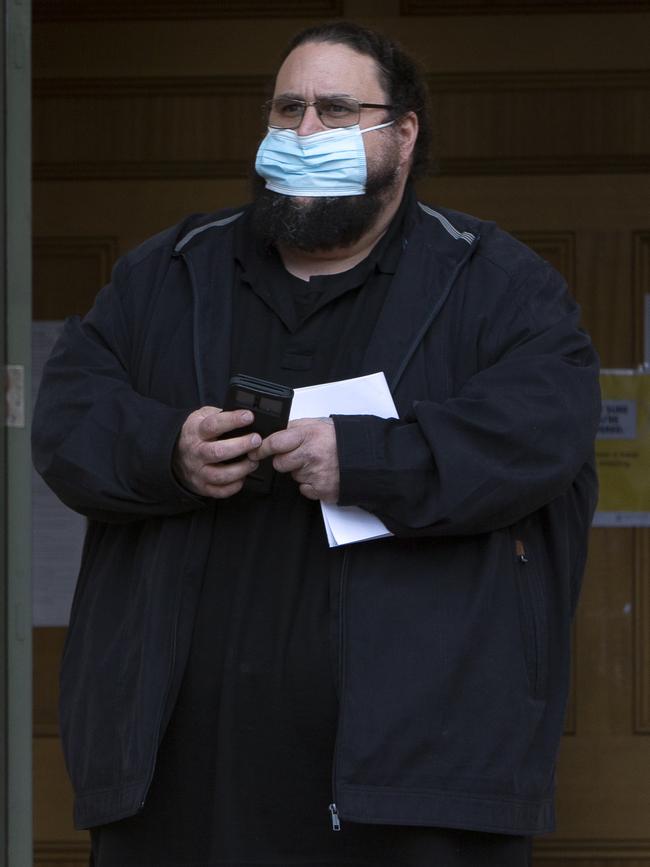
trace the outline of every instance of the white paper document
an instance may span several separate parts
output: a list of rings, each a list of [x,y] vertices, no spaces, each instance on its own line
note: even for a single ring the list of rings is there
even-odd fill
[[[334,414],[372,415],[384,418],[397,418],[398,415],[383,372],[367,376],[295,389],[290,419],[325,417]],[[320,503],[330,547],[384,537],[392,535],[381,521],[375,516],[357,507],[346,507]]]

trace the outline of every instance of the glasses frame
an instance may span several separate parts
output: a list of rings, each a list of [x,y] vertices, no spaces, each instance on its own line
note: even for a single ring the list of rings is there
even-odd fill
[[[308,101],[297,98],[295,99],[287,97],[277,97],[267,100],[262,106],[266,123],[270,128],[277,129],[287,129],[294,130],[299,128],[304,118],[307,108],[314,107],[320,122],[329,129],[338,129],[351,127],[359,123],[361,108],[367,108],[393,110],[393,105],[361,102],[354,98],[350,97],[323,96],[313,101]],[[328,100],[333,101],[338,99],[356,103],[357,109],[356,119],[352,123],[341,126],[331,126],[323,120],[322,114],[317,107],[319,103],[322,103]],[[270,116],[274,102],[279,99],[285,99],[289,102],[303,106],[302,112],[295,125],[289,126],[282,125],[282,126],[270,123]]]

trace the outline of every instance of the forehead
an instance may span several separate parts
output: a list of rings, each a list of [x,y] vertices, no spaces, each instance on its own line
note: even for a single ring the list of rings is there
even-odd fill
[[[300,45],[290,53],[281,66],[276,79],[275,95],[290,94],[307,98],[327,94],[346,94],[367,101],[381,101],[385,95],[379,80],[378,68],[373,58],[360,53],[342,44],[310,42]]]

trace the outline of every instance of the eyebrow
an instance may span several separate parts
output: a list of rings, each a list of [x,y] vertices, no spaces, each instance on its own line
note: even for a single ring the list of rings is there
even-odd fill
[[[273,97],[275,99],[280,98],[293,99],[303,101],[307,101],[303,95],[292,92],[284,92],[278,94]],[[316,94],[315,99],[344,97],[355,98],[349,93],[336,92],[334,93],[330,93]]]

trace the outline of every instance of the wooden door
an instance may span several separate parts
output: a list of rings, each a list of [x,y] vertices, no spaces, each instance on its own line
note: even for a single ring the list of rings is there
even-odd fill
[[[543,254],[565,274],[579,302],[605,367],[630,367],[643,361],[643,304],[650,285],[650,3],[639,0],[389,0],[226,2],[155,0],[142,5],[113,0],[34,0],[34,151],[35,319],[55,319],[87,309],[117,254],[188,213],[247,201],[248,167],[259,133],[259,109],[279,48],[296,29],[314,20],[343,16],[385,29],[419,56],[429,76],[438,128],[439,173],[419,184],[422,199],[496,220]],[[641,529],[593,529],[591,552],[576,624],[573,687],[558,771],[558,833],[535,843],[535,865],[582,867],[650,867],[650,531]],[[45,867],[86,863],[87,837],[72,831],[70,797],[56,736],[56,670],[65,629],[52,626],[35,630],[35,767],[36,863]]]

